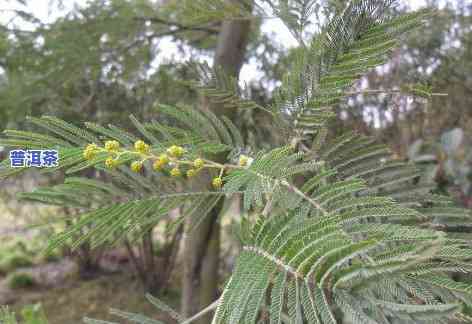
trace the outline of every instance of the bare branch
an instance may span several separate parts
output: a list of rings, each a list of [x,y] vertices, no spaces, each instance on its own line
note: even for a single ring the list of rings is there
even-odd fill
[[[350,96],[359,95],[363,95],[388,94],[398,94],[407,92],[407,91],[400,89],[368,89],[366,90],[354,91],[350,92],[346,92],[346,95]],[[448,94],[446,93],[431,93],[431,96],[448,96]]]
[[[182,322],[179,324],[189,324],[217,308],[219,302],[219,298],[198,313]]]
[[[186,31],[199,31],[214,35],[218,33],[218,28],[213,28],[203,25],[188,25],[182,24],[178,22],[166,20],[159,17],[135,17],[136,20],[150,21],[151,23],[155,23],[165,25],[169,27],[173,27],[177,29],[167,31],[173,33],[173,34]]]

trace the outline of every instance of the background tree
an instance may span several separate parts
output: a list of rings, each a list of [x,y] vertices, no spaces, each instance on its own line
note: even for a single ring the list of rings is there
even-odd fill
[[[194,314],[200,309],[212,303],[217,295],[219,271],[220,245],[220,234],[219,217],[222,212],[223,200],[209,212],[210,216],[200,225],[198,231],[190,231],[194,221],[189,218],[188,225],[188,232],[184,244],[184,275],[182,298],[183,315],[189,317]],[[214,67],[221,70],[227,77],[237,79],[244,60],[252,21],[243,19],[238,21],[230,20],[223,22],[217,40],[214,58]],[[236,110],[209,102],[208,98],[204,98],[203,109],[209,109],[214,112],[216,116],[225,116],[235,122],[237,114]],[[201,318],[201,323],[207,323],[211,321],[211,316]],[[225,163],[224,157],[220,156],[219,162]],[[251,6],[250,1],[247,6]]]

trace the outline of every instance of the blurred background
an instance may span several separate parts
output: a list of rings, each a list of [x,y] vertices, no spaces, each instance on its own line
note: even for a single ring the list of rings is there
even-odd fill
[[[155,102],[194,105],[198,103],[198,94],[185,82],[196,78],[195,72],[184,63],[191,59],[212,63],[222,19],[210,15],[202,16],[184,11],[177,0],[0,0],[0,128],[31,129],[25,122],[25,116],[55,115],[73,123],[91,121],[102,124],[112,123],[126,129],[133,128],[128,118],[131,113],[141,121],[159,117],[152,107]],[[333,134],[346,127],[371,135],[389,146],[400,159],[418,162],[425,169],[424,178],[417,181],[434,183],[437,191],[451,196],[461,205],[472,209],[472,5],[469,1],[417,1],[400,1],[393,14],[429,7],[435,11],[427,25],[413,33],[395,52],[389,63],[371,72],[357,84],[349,101],[338,108],[338,117],[331,127]],[[24,176],[0,182],[0,302],[25,315],[44,311],[52,324],[77,323],[84,315],[106,319],[109,306],[151,315],[156,312],[144,300],[143,293],[149,290],[178,307],[181,296],[179,289],[181,253],[179,248],[182,234],[167,235],[163,221],[148,238],[155,249],[146,250],[146,238],[136,246],[126,245],[119,248],[91,250],[86,244],[75,251],[64,248],[47,257],[41,253],[49,236],[71,224],[69,220],[57,223],[57,218],[74,212],[64,207],[52,207],[22,202],[15,197],[17,193],[62,180],[64,175],[47,176],[28,171]],[[296,54],[297,41],[277,18],[252,19],[239,80],[254,100],[263,105],[271,104],[274,90]],[[247,141],[263,148],[267,132],[278,133],[258,111],[238,113],[237,124],[242,127]],[[226,278],[231,269],[236,252],[231,234],[231,218],[223,226],[222,247],[220,254],[222,278]],[[310,40],[328,17],[334,14],[343,1],[322,1],[303,38]],[[421,94],[417,97],[403,95],[402,87],[420,83],[434,95]],[[33,224],[49,223],[53,225],[29,228]],[[472,229],[463,227],[463,235],[471,235]],[[4,158],[5,148],[0,147],[0,158]],[[147,278],[149,271],[160,275]],[[158,261],[150,263],[142,261],[150,258]],[[238,207],[228,207],[228,214]]]

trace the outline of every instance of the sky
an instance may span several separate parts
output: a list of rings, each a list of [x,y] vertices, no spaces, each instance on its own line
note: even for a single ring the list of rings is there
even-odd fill
[[[11,0],[0,0],[0,23],[4,24],[6,23],[15,24],[22,29],[31,29],[32,27],[18,19],[12,21],[13,14],[11,9],[20,9],[32,13],[42,21],[47,23],[52,21],[74,8],[75,5],[82,6],[86,5],[87,0],[63,0],[64,10],[60,11],[56,9],[51,11],[50,0],[28,0],[26,6],[19,5],[17,1]],[[297,46],[297,42],[290,33],[281,21],[277,19],[268,19],[262,26],[262,32],[266,34],[277,33],[277,40],[286,48]],[[158,55],[153,63],[153,69],[157,68],[161,62],[174,56],[183,61],[189,58],[190,52],[183,56],[179,52],[176,44],[170,38],[161,40],[159,46],[164,49]],[[240,79],[241,83],[248,83],[257,79],[261,75],[256,61],[250,61],[243,66],[240,75]],[[400,2],[409,6],[413,9],[419,8],[425,5],[425,0],[401,0]],[[201,58],[211,64],[211,57]]]

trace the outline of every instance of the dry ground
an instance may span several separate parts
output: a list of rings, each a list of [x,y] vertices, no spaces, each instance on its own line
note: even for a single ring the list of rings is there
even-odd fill
[[[95,279],[86,281],[80,280],[73,276],[63,276],[69,270],[69,266],[61,262],[58,270],[47,264],[41,271],[51,270],[50,278],[45,280],[57,280],[55,286],[51,286],[49,282],[45,282],[34,288],[11,291],[6,287],[5,282],[0,279],[0,298],[9,305],[11,309],[17,312],[24,306],[30,304],[41,303],[48,319],[50,324],[73,324],[82,323],[83,316],[105,320],[112,320],[119,323],[129,323],[107,313],[112,308],[143,314],[152,318],[164,320],[169,323],[168,318],[157,310],[145,299],[143,290],[139,283],[130,272],[125,272],[101,275]],[[178,295],[171,291],[161,298],[175,307],[178,302]],[[35,277],[38,276],[39,269],[29,269],[28,272],[36,272]]]

